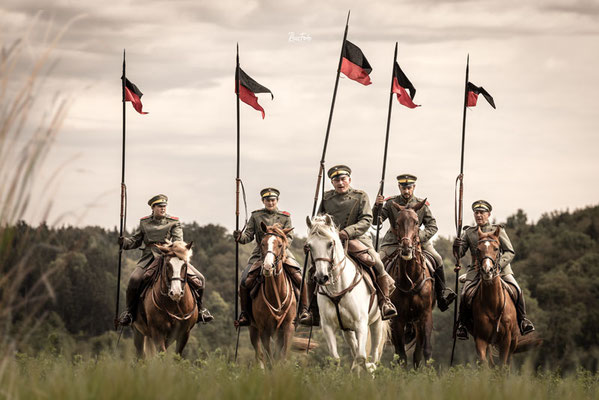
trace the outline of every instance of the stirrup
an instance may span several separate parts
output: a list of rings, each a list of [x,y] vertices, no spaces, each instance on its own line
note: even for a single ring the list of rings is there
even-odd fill
[[[203,308],[199,311],[199,315],[198,322],[202,322],[202,323],[206,324],[214,320],[214,318],[211,314],[208,309],[204,308]]]
[[[300,317],[299,321],[301,325],[310,326],[318,326],[320,325],[319,316],[314,313],[309,311],[306,311],[300,315]]]
[[[456,337],[461,340],[468,340],[468,333],[466,328],[463,324],[459,323],[457,328],[456,331]]]
[[[535,331],[535,328],[531,321],[524,317],[520,323],[520,327],[521,335],[525,335]]]
[[[250,324],[250,320],[246,312],[242,311],[239,316],[237,320],[234,321],[234,325],[237,327],[244,326],[249,326]]]
[[[133,321],[133,317],[131,313],[128,311],[124,311],[120,316],[118,320],[118,324],[121,326],[127,326],[131,325]]]
[[[381,316],[382,320],[388,320],[397,316],[398,314],[395,306],[388,300],[382,304],[381,307]]]

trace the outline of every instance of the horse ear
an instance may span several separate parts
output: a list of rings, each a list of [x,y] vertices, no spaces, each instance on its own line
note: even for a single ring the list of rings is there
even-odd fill
[[[266,224],[262,221],[261,220],[260,226],[262,231],[266,233],[267,232],[267,228]]]
[[[161,253],[165,254],[169,252],[170,252],[170,245],[168,245],[156,244],[155,246]]]
[[[483,231],[481,229],[479,225],[477,229],[478,230],[478,234],[479,238],[484,235]]]
[[[392,205],[398,210],[403,211],[405,208],[405,206],[402,206],[396,202],[392,200]]]
[[[310,217],[308,216],[306,216],[306,221],[308,228],[311,228],[312,227],[312,223]]]
[[[169,246],[173,244],[173,242],[169,239],[165,239],[166,246],[167,245]]]
[[[283,231],[285,234],[286,235],[287,235],[292,231],[294,230],[294,227],[290,227],[292,228],[287,228],[283,229]]]
[[[186,247],[189,251],[191,249],[193,245],[193,241],[189,242],[186,246]]]
[[[328,226],[333,226],[334,224],[332,219],[330,215],[328,214],[326,214],[325,217],[325,221]]]
[[[501,230],[501,226],[497,226],[496,230],[494,231],[493,235],[498,238],[500,234]]]
[[[417,211],[419,210],[426,204],[427,198],[424,199],[416,204],[411,208],[415,211]]]

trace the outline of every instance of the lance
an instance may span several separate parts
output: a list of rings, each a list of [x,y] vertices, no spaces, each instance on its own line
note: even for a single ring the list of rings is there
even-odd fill
[[[391,86],[390,91],[388,111],[385,142],[381,180],[378,195],[383,195],[385,175],[386,171],[386,166],[388,150],[389,134],[393,100],[393,93],[394,71],[396,61],[397,57],[398,47],[398,43],[396,42],[395,46],[391,78]],[[377,213],[377,224],[375,246],[377,253],[379,249],[379,237],[381,225],[380,222],[380,213],[381,209],[379,209],[379,213]]]
[[[311,217],[315,217],[318,202],[320,185],[324,175],[326,153],[327,149],[331,125],[334,109],[342,63],[344,45],[347,37],[350,12],[349,10],[348,12],[340,54],[336,75],[334,89],[329,116],[326,131],[322,154],[320,162],[313,204]],[[304,287],[309,257],[309,253],[306,253],[303,268],[302,278],[300,286],[300,297]],[[297,330],[299,316],[300,312],[301,302],[298,302],[298,307],[296,315],[296,328]],[[311,337],[312,335],[312,327],[310,327],[310,331],[307,352],[309,351]],[[310,297],[310,302],[313,300]]]
[[[465,78],[465,85],[463,113],[462,135],[461,146],[461,150],[460,173],[456,179],[456,189],[458,189],[457,203],[455,206],[455,215],[456,237],[460,237],[462,229],[463,217],[463,179],[464,159],[466,116],[468,93],[469,57],[468,54]],[[454,266],[455,278],[455,292],[457,296],[455,301],[454,310],[453,342],[450,363],[451,367],[453,364],[457,337],[456,336],[459,298],[459,272],[461,269],[460,258],[456,256],[455,268]]]
[[[126,196],[125,173],[125,155],[126,133],[126,102],[125,95],[126,73],[125,50],[124,48],[123,55],[122,78],[122,163],[121,186],[120,218],[120,224],[119,237],[122,237],[124,229],[126,216]],[[122,264],[122,257],[123,249],[121,244],[119,247],[118,266],[116,300],[114,325],[116,331],[118,328],[118,317],[120,297],[120,287]]]
[[[240,98],[239,98],[240,82],[239,47],[237,43],[236,60],[236,113],[237,129],[236,146],[237,150],[236,159],[236,209],[235,213],[236,217],[236,231],[239,231],[239,211],[240,179]],[[238,305],[239,301],[238,297],[239,275],[239,244],[237,240],[235,240],[235,247],[236,251],[235,258],[235,309],[234,322],[238,315]],[[235,361],[237,360],[240,332],[240,328],[238,325],[237,330],[237,335],[235,351]]]

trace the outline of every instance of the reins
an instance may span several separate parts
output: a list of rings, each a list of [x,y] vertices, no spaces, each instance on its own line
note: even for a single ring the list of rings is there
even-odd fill
[[[185,293],[186,283],[187,285],[187,274],[188,264],[186,260],[185,265],[185,278],[175,277],[168,279],[165,274],[166,270],[165,264],[167,255],[162,256],[162,261],[159,267],[160,268],[159,279],[159,291],[161,296],[168,297],[168,295],[162,291],[162,286],[168,282],[177,281],[177,280],[182,282],[182,288]],[[182,316],[174,314],[165,308],[160,306],[156,298],[156,294],[154,288],[152,288],[151,293],[152,302],[157,309],[165,313],[170,317],[179,321],[185,321],[191,318],[196,311],[198,306],[195,296],[191,295],[194,301],[194,308],[188,313]],[[182,314],[184,313],[179,302],[175,302],[178,311]]]

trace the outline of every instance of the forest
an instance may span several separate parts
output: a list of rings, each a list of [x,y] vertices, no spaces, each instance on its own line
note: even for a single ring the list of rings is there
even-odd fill
[[[0,314],[4,346],[9,343],[9,338],[18,338],[16,352],[33,356],[40,353],[96,355],[115,346],[117,338],[113,325],[117,284],[118,232],[97,227],[50,227],[43,224],[36,227],[21,222],[4,229],[0,246],[0,262],[2,279],[0,285]],[[537,221],[531,223],[522,209],[500,223],[504,223],[516,251],[513,267],[516,276],[525,293],[530,317],[544,341],[541,349],[529,354],[526,360],[536,367],[573,371],[580,367],[596,373],[599,359],[599,205],[575,211],[557,211],[545,214]],[[184,240],[194,242],[192,262],[207,278],[206,304],[216,318],[212,323],[196,327],[185,354],[192,359],[215,351],[230,356],[235,346],[236,332],[233,327],[235,286],[235,245],[230,233],[220,225],[184,224]],[[442,313],[435,309],[433,358],[437,364],[448,364],[452,340],[451,335],[453,312]],[[437,237],[434,244],[444,258],[448,284],[453,285],[454,279],[451,245],[453,238]],[[139,250],[124,252],[120,294],[122,310],[128,277],[135,266]],[[475,361],[474,343],[470,341],[457,343],[457,363]],[[241,330],[241,356],[250,359],[251,351],[246,330]],[[303,260],[303,238],[297,237],[292,243],[292,251],[299,260]],[[240,271],[245,264],[253,245],[240,246]],[[314,351],[315,358],[325,358],[324,345]],[[128,328],[123,334],[122,343],[130,339]],[[392,356],[389,345],[384,360],[390,360]],[[314,330],[314,340],[319,341],[319,331]],[[304,336],[308,334],[303,327],[297,334]]]

